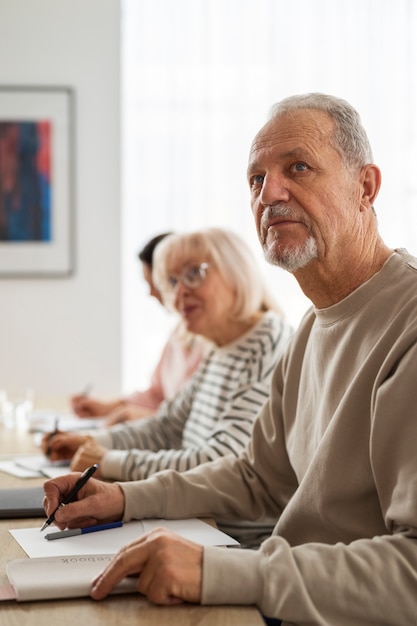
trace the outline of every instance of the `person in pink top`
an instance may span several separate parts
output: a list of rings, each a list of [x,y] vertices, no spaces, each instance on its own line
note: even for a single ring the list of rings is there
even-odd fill
[[[163,349],[159,360],[151,376],[149,388],[137,391],[127,396],[105,401],[90,397],[85,394],[74,395],[70,400],[72,409],[79,417],[98,417],[107,416],[106,423],[110,425],[117,423],[136,419],[154,414],[163,401],[172,399],[184,386],[197,369],[205,352],[206,344],[202,337],[198,337],[184,331],[181,323],[174,328]],[[144,279],[149,287],[149,294],[163,304],[160,292],[155,286],[152,277],[153,257],[156,246],[170,233],[166,232],[153,237],[140,251],[138,255],[141,264]]]

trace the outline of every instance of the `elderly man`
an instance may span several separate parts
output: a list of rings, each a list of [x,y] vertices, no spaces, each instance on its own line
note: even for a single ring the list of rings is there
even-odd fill
[[[241,457],[222,459],[182,474],[169,470],[142,482],[108,485],[92,479],[81,493],[81,500],[60,510],[55,519],[60,528],[122,518],[195,516],[211,514],[216,517],[261,519],[272,514],[278,519],[273,534],[256,550],[231,550],[197,546],[159,530],[124,548],[93,585],[92,598],[102,599],[123,576],[138,572],[138,590],[157,603],[198,602],[206,604],[256,604],[264,615],[292,624],[406,626],[415,623],[417,576],[417,420],[414,416],[417,400],[417,260],[402,249],[390,250],[379,236],[374,204],[381,182],[380,170],[373,164],[371,149],[357,112],[345,101],[319,93],[288,98],[273,107],[270,119],[254,139],[250,153],[248,176],[253,214],[267,260],[291,272],[313,304],[276,368],[269,401],[256,421],[251,441]],[[45,511],[50,514],[75,482],[74,475],[45,483]]]

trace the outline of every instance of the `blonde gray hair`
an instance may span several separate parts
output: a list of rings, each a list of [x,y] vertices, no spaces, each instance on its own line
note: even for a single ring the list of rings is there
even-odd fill
[[[282,313],[267,287],[261,269],[248,245],[236,233],[220,228],[208,228],[208,229],[186,233],[169,235],[160,243],[155,251],[153,275],[153,281],[162,294],[166,305],[170,305],[168,296],[169,290],[169,268],[172,264],[198,257],[215,266],[225,281],[235,293],[235,305],[232,315],[235,320],[245,320],[260,311],[274,310]]]

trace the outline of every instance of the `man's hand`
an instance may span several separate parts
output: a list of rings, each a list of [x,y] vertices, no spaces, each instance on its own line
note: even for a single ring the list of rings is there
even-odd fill
[[[161,528],[150,532],[124,547],[119,552],[99,577],[94,580],[91,595],[94,599],[99,600],[107,596],[110,592],[123,578],[133,575],[138,575],[138,591],[144,595],[151,601],[157,604],[172,605],[187,602],[197,603],[201,601],[203,547],[186,540],[167,530]]]
[[[125,505],[123,490],[116,484],[107,483],[91,478],[78,493],[77,500],[59,509],[55,515],[55,523],[60,529],[85,527],[97,524],[120,520],[123,516]],[[80,476],[80,473],[72,473],[44,482],[44,488],[45,493],[43,504],[47,516],[51,515],[71,490]]]

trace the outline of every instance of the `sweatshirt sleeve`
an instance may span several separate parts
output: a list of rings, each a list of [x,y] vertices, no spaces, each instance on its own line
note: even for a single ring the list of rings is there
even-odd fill
[[[258,550],[235,549],[204,547],[203,570],[202,603],[208,605],[232,604],[237,605],[256,605],[263,614],[299,626],[371,626],[410,626],[415,618],[416,610],[415,592],[416,584],[415,568],[417,547],[414,539],[399,534],[357,540],[348,545],[341,542],[331,545],[315,542],[292,547],[283,537],[275,535],[265,541]],[[221,491],[231,481],[234,468],[231,458],[212,463],[204,479],[199,468],[183,474],[163,472],[144,481],[120,483],[126,502],[124,520],[147,518],[167,518],[209,516],[213,507],[228,507],[231,502],[220,504],[219,500],[236,499],[235,508],[247,506],[247,500],[240,486],[240,477],[236,480],[235,493],[224,492],[221,499],[214,491],[214,485]],[[229,476],[226,480],[221,465]]]
[[[313,543],[292,547],[281,537],[274,536],[265,541],[257,551],[243,550],[225,550],[221,548],[206,547],[204,551],[202,604],[255,604],[264,615],[281,619],[286,624],[329,626],[356,626],[383,625],[408,626],[413,623],[416,613],[415,589],[416,583],[415,570],[410,566],[415,560],[416,547],[413,541],[400,536],[376,537],[372,539],[358,540],[347,546],[341,543],[332,546],[323,544]]]
[[[185,394],[180,404],[177,399],[171,403],[164,404],[165,413],[149,420],[141,420],[131,425],[125,425],[116,429],[111,429],[112,447],[104,456],[101,463],[101,470],[104,477],[119,480],[140,480],[162,470],[173,469],[182,472],[230,454],[236,457],[245,447],[250,438],[254,420],[258,412],[267,399],[268,384],[262,381],[240,389],[231,405],[225,413],[219,416],[216,426],[199,445],[183,446],[181,436],[189,411],[190,394]]]
[[[293,535],[293,541],[279,534],[283,527],[279,520],[273,535],[263,543],[258,551],[248,555],[246,550],[223,553],[218,549],[204,548],[203,602],[210,604],[227,603],[244,604],[251,600],[265,615],[282,619],[285,624],[328,626],[383,626],[408,626],[416,621],[417,610],[416,591],[417,585],[417,457],[415,451],[417,424],[413,410],[417,403],[417,388],[415,382],[417,346],[413,344],[398,362],[393,356],[385,363],[388,374],[382,383],[374,388],[370,417],[371,424],[369,440],[366,447],[373,483],[364,501],[352,502],[352,519],[357,521],[356,538],[348,540],[343,533],[343,520],[339,520],[339,526],[330,530],[330,521],[344,504],[333,499],[326,510],[318,511],[321,515],[320,526],[327,529],[328,535],[338,533],[339,539],[318,541],[301,539],[309,534],[305,520],[293,515],[286,527]],[[259,453],[250,465],[256,468],[263,464],[262,472],[266,482],[273,491],[281,488],[276,478],[280,465],[277,459],[268,477],[265,473],[268,459],[281,454],[274,442],[273,430],[268,430],[253,443]],[[380,532],[372,532],[372,524],[365,514],[369,501],[376,494],[379,502]],[[266,419],[267,428],[277,427],[278,420]],[[334,477],[328,471],[322,480],[328,484]],[[220,573],[227,584],[218,584]],[[357,437],[364,439],[357,426]],[[353,472],[356,468],[346,466],[347,471]],[[313,500],[309,505],[310,510],[316,505]],[[255,439],[261,433],[256,428]],[[295,544],[297,531],[300,538]]]
[[[140,491],[126,484],[126,515],[174,518],[183,516],[244,517],[254,519],[268,512],[276,516],[278,523],[274,533],[256,550],[234,550],[210,547],[204,548],[202,602],[206,604],[255,604],[264,615],[281,619],[286,624],[326,626],[411,626],[417,614],[416,590],[417,586],[417,457],[415,451],[417,425],[412,408],[417,405],[417,387],[414,379],[417,346],[409,350],[395,370],[377,390],[373,402],[371,435],[368,449],[375,489],[380,503],[381,531],[367,536],[368,520],[358,513],[355,517],[359,525],[356,539],[347,541],[339,527],[340,540],[322,541],[301,539],[310,533],[305,521],[292,517],[291,532],[298,524],[300,541],[292,542],[280,533],[280,520],[292,506],[297,484],[285,456],[279,419],[272,419],[267,405],[256,423],[253,438],[245,453],[236,459],[228,457],[186,473],[164,472],[142,483]],[[332,501],[320,520],[320,528],[329,528],[329,519],[339,507]],[[280,413],[275,399],[275,414]],[[363,511],[365,502],[357,505]]]

